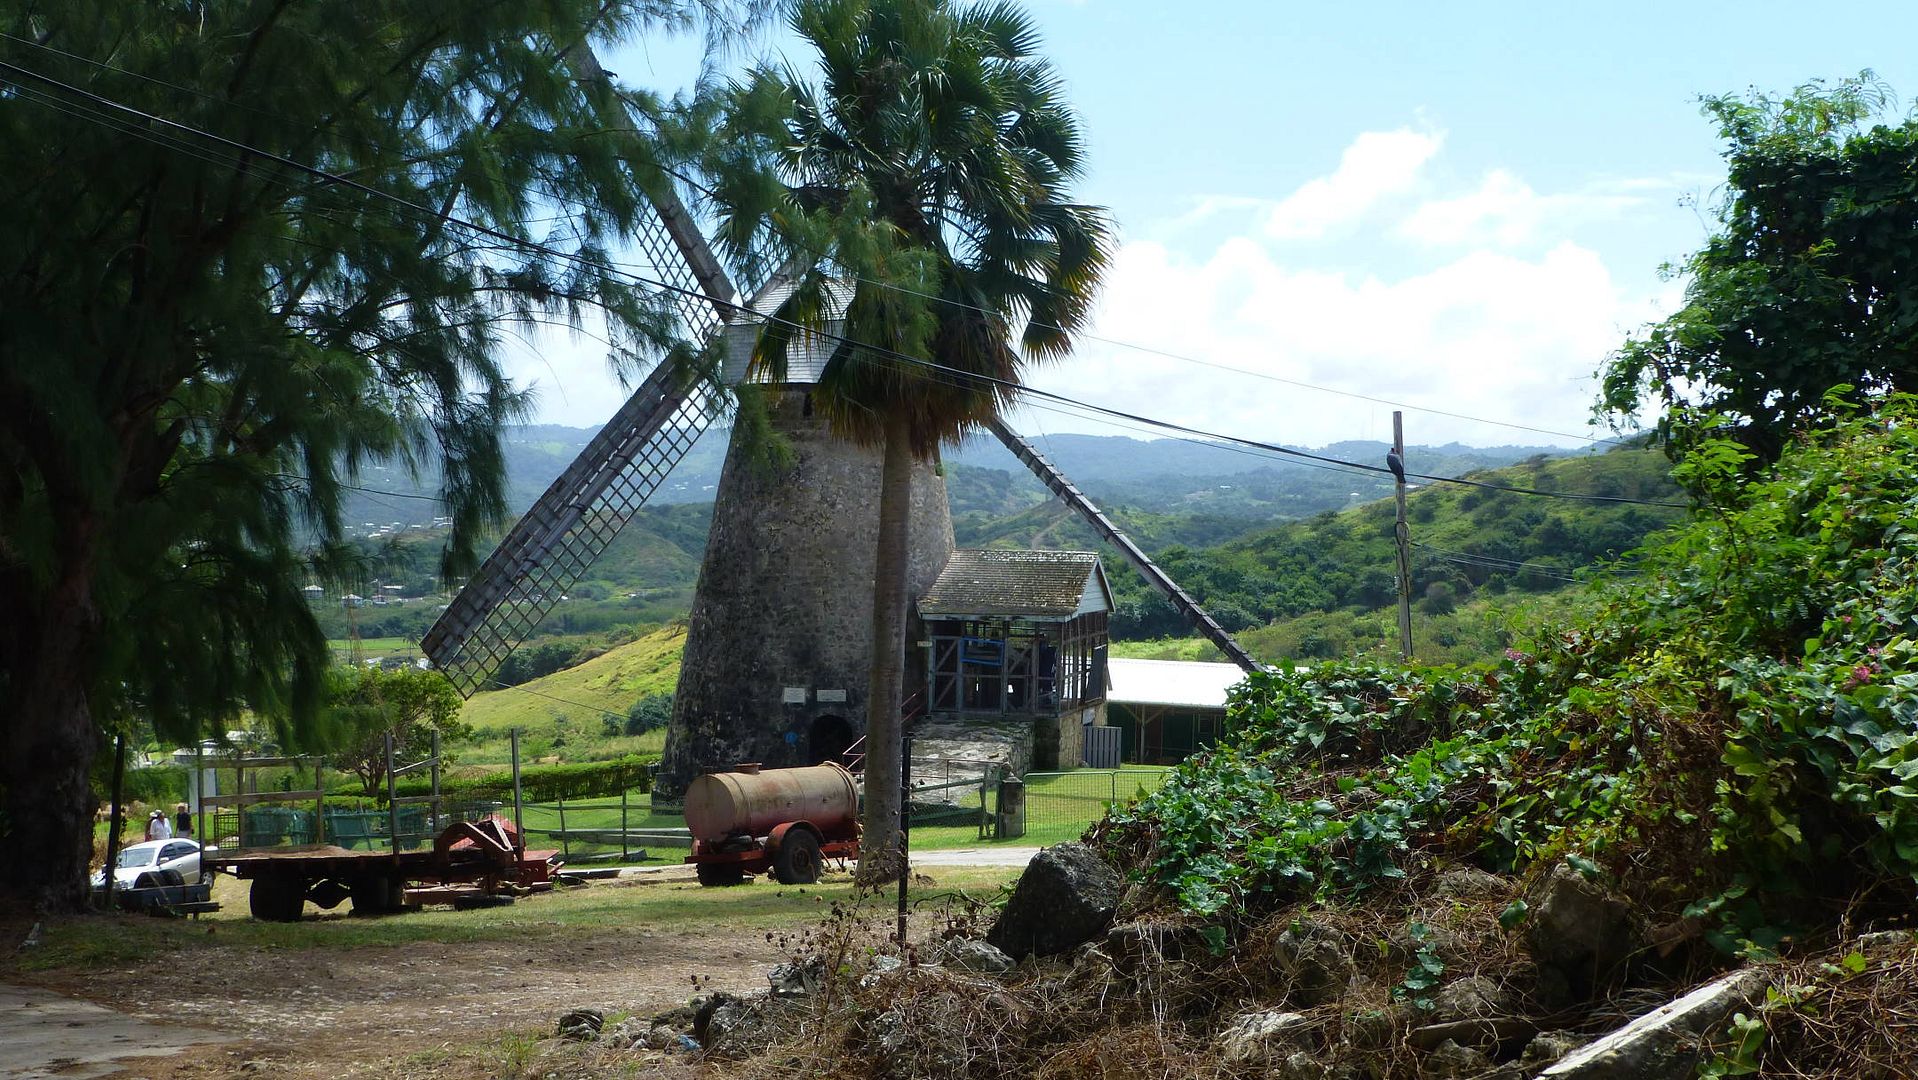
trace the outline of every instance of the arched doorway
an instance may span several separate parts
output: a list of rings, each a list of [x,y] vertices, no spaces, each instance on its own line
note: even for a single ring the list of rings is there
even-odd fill
[[[816,717],[811,724],[807,738],[807,760],[813,765],[831,762],[844,764],[843,756],[855,740],[856,734],[852,726],[845,718],[829,714]]]

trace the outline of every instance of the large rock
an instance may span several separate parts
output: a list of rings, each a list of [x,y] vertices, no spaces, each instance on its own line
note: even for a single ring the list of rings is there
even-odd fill
[[[1318,923],[1301,919],[1282,932],[1274,943],[1273,961],[1290,983],[1288,1002],[1303,1006],[1317,1005],[1338,999],[1346,993],[1357,973],[1352,953],[1355,945],[1347,935]]]
[[[581,1007],[570,1010],[561,1016],[557,1023],[557,1034],[562,1037],[590,1042],[598,1038],[604,1023],[604,1012],[598,1009]]]
[[[935,963],[960,971],[984,974],[1000,974],[1011,970],[1015,962],[1001,950],[984,941],[962,937],[955,937],[943,941],[932,954]]]
[[[1761,970],[1747,968],[1721,978],[1636,1019],[1624,1027],[1565,1056],[1539,1074],[1541,1080],[1687,1080],[1695,1075],[1701,1056],[1701,1037],[1724,1023],[1736,1011],[1764,992],[1769,977]]]
[[[1283,1061],[1300,1048],[1312,1027],[1312,1021],[1298,1012],[1271,1010],[1247,1013],[1238,1017],[1220,1033],[1215,1045],[1222,1059],[1230,1064],[1258,1064]]]
[[[1106,931],[1113,921],[1123,885],[1120,875],[1088,845],[1071,841],[1041,851],[1022,874],[1003,912],[987,935],[987,942],[1016,959],[1030,955],[1047,956],[1064,953]]]
[[[1531,952],[1542,963],[1555,968],[1566,977],[1574,994],[1587,996],[1615,976],[1633,950],[1633,923],[1629,905],[1568,865],[1555,866],[1538,891],[1525,925],[1525,940]]]

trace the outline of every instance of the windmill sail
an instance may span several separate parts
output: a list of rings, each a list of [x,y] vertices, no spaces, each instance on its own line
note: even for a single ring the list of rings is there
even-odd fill
[[[582,576],[691,447],[719,410],[718,394],[702,378],[685,376],[663,362],[521,519],[459,593],[423,639],[421,648],[465,696],[476,692]]]
[[[1002,443],[1066,504],[1082,516],[1103,538],[1116,546],[1135,570],[1166,597],[1171,604],[1234,663],[1247,672],[1259,671],[1261,667],[1193,597],[1179,586],[1159,567],[1047,458],[1001,420],[995,419],[988,425]]]
[[[706,377],[663,361],[509,532],[422,639],[422,650],[465,696],[475,693],[577,582],[690,449],[721,410],[720,394]],[[680,291],[680,313],[694,340],[706,340],[719,330],[722,312],[732,309],[733,289],[677,194],[665,186],[651,194],[659,219],[637,242],[657,273]]]

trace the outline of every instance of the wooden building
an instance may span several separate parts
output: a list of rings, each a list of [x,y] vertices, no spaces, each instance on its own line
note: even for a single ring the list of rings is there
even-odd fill
[[[935,583],[917,605],[924,629],[926,715],[933,724],[984,722],[1003,728],[1028,728],[1031,732],[1031,764],[1039,769],[1072,768],[1081,764],[1086,727],[1104,727],[1108,626],[1113,599],[1097,555],[1089,552],[984,549],[954,551]]]

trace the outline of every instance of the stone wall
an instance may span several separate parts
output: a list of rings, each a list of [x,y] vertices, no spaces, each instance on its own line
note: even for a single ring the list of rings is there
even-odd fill
[[[795,460],[776,472],[752,463],[736,444],[729,448],[717,492],[713,523],[692,608],[675,704],[656,792],[670,800],[700,773],[754,760],[773,766],[808,764],[820,756],[834,718],[856,737],[866,730],[866,700],[881,453],[833,438],[809,408],[806,394],[795,389],[768,400],[774,428],[789,439]],[[914,467],[909,583],[912,596],[928,590],[953,550],[952,528],[943,479],[931,463]],[[907,648],[907,666],[924,665],[918,649]]]

